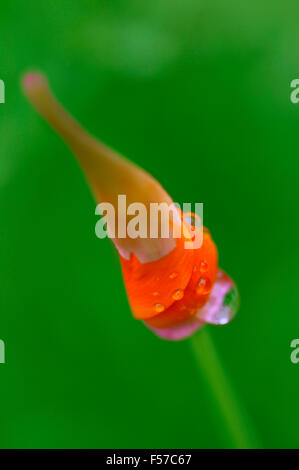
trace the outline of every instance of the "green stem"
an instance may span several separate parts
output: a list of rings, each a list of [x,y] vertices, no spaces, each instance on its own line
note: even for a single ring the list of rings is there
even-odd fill
[[[211,387],[214,399],[218,405],[219,411],[222,416],[235,448],[240,448],[247,449],[259,447],[258,443],[247,417],[239,402],[236,398],[235,394],[222,367],[207,327],[206,326],[190,339],[199,365]]]

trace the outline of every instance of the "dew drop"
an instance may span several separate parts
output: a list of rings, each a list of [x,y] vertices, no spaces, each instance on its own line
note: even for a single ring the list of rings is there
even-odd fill
[[[153,294],[153,296],[158,296],[159,294],[159,292],[158,291],[154,291]]]
[[[215,316],[212,322],[219,325],[224,325],[230,322],[235,316],[239,306],[239,296],[237,288],[234,286],[228,291],[223,300],[222,305],[219,311]]]
[[[175,272],[172,272],[169,276],[170,279],[174,279],[179,275]]]
[[[199,269],[201,273],[203,273],[207,271],[208,269],[208,265],[206,261],[202,261],[199,266]]]
[[[230,309],[227,307],[222,307],[218,313],[215,316],[213,320],[213,323],[217,325],[223,325],[228,324],[231,318],[230,313]]]
[[[165,309],[164,305],[160,303],[156,303],[154,306],[156,312],[160,313],[164,311]]]
[[[206,277],[201,277],[198,282],[197,284],[197,288],[196,290],[197,294],[202,295],[209,293],[211,289],[211,284],[210,280]]]
[[[174,300],[178,300],[182,299],[184,295],[184,291],[182,289],[179,289],[175,290],[172,296],[172,297]]]

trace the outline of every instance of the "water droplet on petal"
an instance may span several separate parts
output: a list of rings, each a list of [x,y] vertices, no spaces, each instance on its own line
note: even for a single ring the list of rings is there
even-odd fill
[[[156,303],[154,307],[156,312],[160,313],[164,311],[165,309],[164,305],[160,303]]]
[[[178,275],[176,272],[173,272],[169,275],[170,279],[175,279]]]
[[[153,294],[153,296],[158,296],[159,294],[159,292],[158,291],[154,291]]]
[[[174,300],[178,300],[182,299],[184,295],[184,291],[182,289],[178,289],[173,293],[172,297]]]
[[[208,265],[206,261],[202,261],[199,266],[199,269],[201,273],[203,273],[207,271],[208,269]]]
[[[234,285],[227,293],[224,298],[220,309],[214,317],[212,322],[219,325],[223,325],[228,323],[232,320],[236,313],[238,309],[239,305],[239,295],[236,287]]]
[[[196,316],[197,318],[205,323],[209,323],[219,325],[224,325],[230,322],[236,314],[239,307],[239,296],[237,288],[234,282],[226,273],[221,270],[219,270],[217,274],[217,278],[214,284],[208,300],[204,306],[197,311]]]
[[[209,293],[211,289],[211,284],[210,280],[206,277],[201,277],[198,282],[197,284],[197,288],[196,290],[197,294],[202,295]]]

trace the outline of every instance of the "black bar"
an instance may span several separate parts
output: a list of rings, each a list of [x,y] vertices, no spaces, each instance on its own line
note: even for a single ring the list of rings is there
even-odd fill
[[[205,466],[208,463],[219,462],[228,464],[231,460],[239,459],[243,462],[252,460],[261,462],[263,459],[269,464],[269,459],[274,457],[277,463],[280,459],[285,464],[285,458],[293,456],[298,458],[299,454],[298,449],[264,449],[242,450],[220,449],[213,450],[207,449],[116,449],[70,449],[66,450],[62,449],[50,449],[24,450],[18,449],[4,450],[0,450],[0,457],[11,458],[10,462],[16,459],[22,462],[27,461],[40,461],[41,463],[62,462],[70,463],[73,459],[76,463],[81,463],[85,465],[90,461],[96,464],[95,468],[104,466],[110,468],[115,466],[122,467],[135,468],[158,467],[171,466],[175,468],[188,467],[195,465]]]

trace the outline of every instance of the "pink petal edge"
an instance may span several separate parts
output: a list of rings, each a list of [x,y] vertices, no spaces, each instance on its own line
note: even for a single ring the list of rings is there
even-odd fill
[[[208,323],[219,325],[223,325],[231,321],[235,313],[234,311],[231,315],[230,308],[223,306],[223,302],[226,295],[235,285],[231,278],[221,270],[218,270],[217,279],[211,292],[209,299],[202,309],[200,309],[196,315],[184,322],[168,328],[156,328],[149,325],[144,322],[146,326],[158,336],[164,339],[176,341],[184,339],[188,337],[194,333],[205,324]]]

